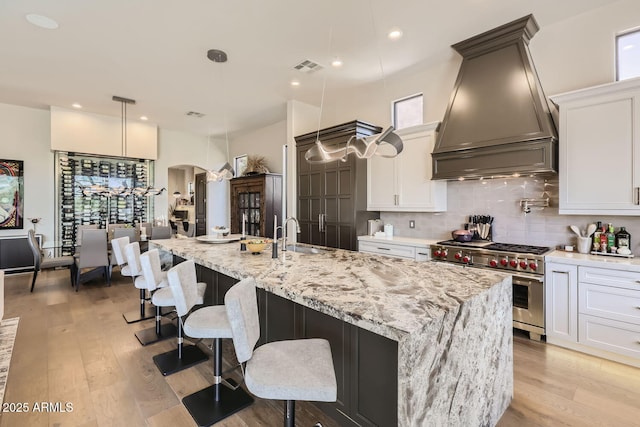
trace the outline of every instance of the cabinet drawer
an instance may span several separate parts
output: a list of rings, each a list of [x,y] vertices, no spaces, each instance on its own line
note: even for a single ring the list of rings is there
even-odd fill
[[[640,358],[640,326],[608,319],[586,315],[580,315],[579,320],[579,342],[583,344],[631,357]]]
[[[430,260],[431,259],[430,254],[430,249],[426,248],[415,248],[415,260],[419,262],[425,262]]]
[[[640,273],[618,270],[614,270],[602,268],[584,267],[579,267],[579,283],[588,282],[588,283],[619,287],[630,289],[635,289],[640,290]]]
[[[640,326],[640,289],[636,290],[591,284],[587,283],[580,283],[579,288],[579,312],[586,314],[632,323]]]
[[[383,242],[369,242],[361,241],[359,244],[359,251],[403,258],[415,259],[415,247],[391,244]]]

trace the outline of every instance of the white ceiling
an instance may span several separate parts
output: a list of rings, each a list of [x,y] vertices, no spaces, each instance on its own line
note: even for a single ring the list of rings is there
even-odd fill
[[[323,83],[334,89],[369,82],[410,67],[417,68],[449,51],[452,44],[530,13],[534,14],[541,27],[617,0],[222,0],[0,0],[0,102],[46,109],[50,105],[69,107],[75,102],[82,104],[86,112],[120,116],[120,104],[111,100],[113,95],[135,99],[137,104],[128,108],[128,117],[136,118],[143,114],[163,128],[207,135],[218,135],[265,126],[285,118],[286,102],[291,98],[319,106]],[[60,23],[57,30],[47,30],[30,25],[24,17],[30,13],[45,15]],[[308,75],[293,70],[293,66],[305,59],[315,60],[326,68]],[[212,63],[205,55],[212,47],[226,51],[230,60],[224,64]],[[404,36],[398,41],[389,41],[385,35],[393,26],[402,29]],[[344,61],[342,68],[334,69],[329,64],[336,55]],[[188,111],[205,113],[203,118],[186,117]],[[296,77],[301,83],[300,87],[292,88],[289,82]]]

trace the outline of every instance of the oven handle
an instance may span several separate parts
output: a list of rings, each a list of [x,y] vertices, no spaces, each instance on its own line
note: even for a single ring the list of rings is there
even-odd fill
[[[524,285],[524,286],[528,285],[528,282],[532,281],[536,281],[540,283],[544,283],[544,276],[532,275],[531,275],[524,273],[519,273],[516,275],[512,275],[512,283],[516,285]]]

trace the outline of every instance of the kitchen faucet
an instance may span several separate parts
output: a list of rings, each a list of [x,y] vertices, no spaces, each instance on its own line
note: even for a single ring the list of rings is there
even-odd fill
[[[286,218],[282,226],[283,241],[282,250],[282,251],[286,251],[287,243],[287,225],[290,220],[294,221],[296,225],[296,231],[297,233],[301,233],[301,231],[298,220],[294,217],[290,217]]]

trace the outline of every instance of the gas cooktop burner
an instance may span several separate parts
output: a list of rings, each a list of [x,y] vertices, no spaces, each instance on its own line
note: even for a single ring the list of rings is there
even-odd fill
[[[440,241],[436,244],[462,247],[475,248],[480,248],[490,250],[506,252],[521,253],[539,255],[543,255],[552,250],[551,248],[542,246],[524,245],[519,244],[501,243],[481,241],[459,242],[454,240]]]

